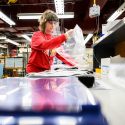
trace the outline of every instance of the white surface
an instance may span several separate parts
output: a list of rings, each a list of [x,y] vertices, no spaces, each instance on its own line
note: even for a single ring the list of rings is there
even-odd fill
[[[72,76],[76,75],[74,76],[78,75],[82,75],[86,73],[86,71],[78,70],[79,69],[73,70],[69,70],[71,69],[67,70],[50,70],[42,72],[36,73],[29,73],[28,76],[42,76],[46,77],[57,76],[55,77],[60,76],[60,77],[67,76]]]
[[[93,88],[90,89],[94,96],[100,101],[102,109],[103,114],[105,115],[109,123],[109,125],[125,125],[125,117],[124,119],[125,115],[125,83],[122,87],[119,83],[119,81],[115,81],[115,82],[111,80],[109,79],[111,78],[106,78],[108,79],[98,80],[96,81],[101,84],[102,84],[102,86],[106,89],[102,89],[102,87],[97,89]],[[107,87],[109,88],[106,88]]]

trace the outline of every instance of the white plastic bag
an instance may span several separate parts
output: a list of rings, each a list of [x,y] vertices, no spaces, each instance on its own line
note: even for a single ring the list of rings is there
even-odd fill
[[[85,62],[85,58],[84,60],[85,54],[85,47],[83,33],[81,29],[77,24],[74,29],[74,32],[72,38],[67,41],[64,45],[64,48],[66,52],[67,53],[71,56],[77,61],[79,66],[84,66]]]

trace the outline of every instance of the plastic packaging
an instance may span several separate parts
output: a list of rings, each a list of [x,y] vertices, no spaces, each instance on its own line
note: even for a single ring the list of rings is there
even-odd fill
[[[84,40],[83,33],[81,29],[77,24],[74,29],[74,32],[72,38],[67,41],[64,45],[64,48],[66,52],[67,53],[77,61],[78,65],[79,66],[83,66],[85,62],[85,45]]]

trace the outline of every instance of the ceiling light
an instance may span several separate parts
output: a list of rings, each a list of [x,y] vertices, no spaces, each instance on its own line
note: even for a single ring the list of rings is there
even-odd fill
[[[42,14],[43,13],[18,13],[17,16],[19,19],[40,19],[40,18]]]
[[[125,10],[125,1],[112,15],[108,18],[107,22],[109,22],[113,21],[119,17]]]
[[[92,38],[93,34],[88,34],[85,40],[84,41],[85,44]]]
[[[40,18],[42,14],[43,13],[18,13],[17,16],[19,19],[38,19],[36,20],[40,19]],[[64,19],[69,18],[74,18],[74,12],[66,12],[63,14],[57,14],[58,18],[60,19],[64,18],[62,19],[66,18]]]
[[[57,15],[59,19],[65,19],[74,18],[74,12],[66,12],[68,13],[65,12],[64,14],[60,14],[59,16],[59,14]]]
[[[15,22],[13,21],[1,11],[0,12],[0,18],[4,21],[10,25],[15,25]]]
[[[21,36],[27,40],[27,41],[31,41],[31,38],[28,36],[24,34]]]
[[[0,44],[0,48],[7,48],[7,46],[3,45]]]
[[[5,41],[13,44],[17,46],[21,45],[20,44],[10,39],[6,39]]]
[[[0,40],[5,40],[6,38],[6,36],[0,36]]]
[[[56,12],[58,14],[64,14],[64,0],[54,0]]]

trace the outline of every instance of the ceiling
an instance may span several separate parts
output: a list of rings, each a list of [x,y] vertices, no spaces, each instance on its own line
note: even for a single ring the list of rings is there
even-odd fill
[[[45,11],[46,9],[50,9],[54,11],[55,11],[54,0],[0,0],[0,10],[14,21],[17,24],[14,26],[10,26],[2,20],[0,20],[0,35],[6,35],[8,39],[9,38],[18,42],[26,42],[26,40],[21,37],[20,38],[20,34],[28,34],[31,38],[31,36],[33,32],[38,30],[38,21],[36,20],[19,20],[19,18],[17,16],[18,13],[41,13]],[[64,0],[65,4],[64,2],[65,9],[64,7],[65,12],[74,12],[74,19],[60,19],[60,25],[62,28],[63,29],[64,27],[68,29],[73,28],[77,24],[80,26],[83,31],[84,34],[92,33],[96,33],[98,28],[97,25],[97,19],[95,18],[90,18],[89,15],[89,9],[93,4],[93,0]],[[101,30],[101,25],[105,23],[108,18],[124,1],[125,0],[96,0],[96,4],[100,6],[101,12],[99,19],[99,33]],[[15,1],[15,3],[8,3],[8,1]],[[121,18],[125,15],[124,12],[120,18]]]

